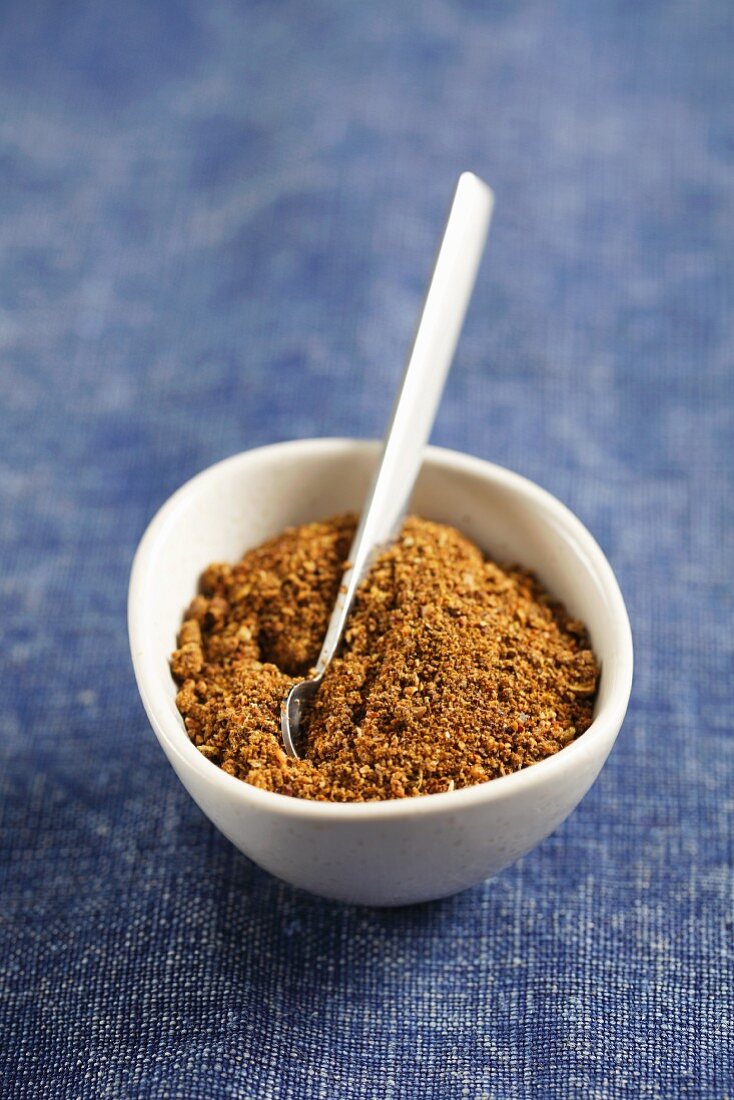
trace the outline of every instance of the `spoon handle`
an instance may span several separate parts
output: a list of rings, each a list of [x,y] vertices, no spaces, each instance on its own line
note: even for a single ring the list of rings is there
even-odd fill
[[[335,654],[359,584],[377,553],[396,537],[414,486],[471,296],[488,231],[493,203],[492,190],[471,172],[460,175],[412,346],[384,441],[383,449],[352,545],[339,592],[316,667],[319,676]]]

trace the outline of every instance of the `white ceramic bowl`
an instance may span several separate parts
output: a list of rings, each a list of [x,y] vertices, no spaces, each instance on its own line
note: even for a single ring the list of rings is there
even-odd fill
[[[417,902],[452,894],[493,875],[535,846],[565,819],[593,783],[608,755],[623,721],[631,688],[633,656],[629,619],[614,574],[598,545],[577,518],[549,493],[514,473],[470,456],[429,447],[411,506],[416,515],[453,524],[499,561],[517,561],[536,571],[546,586],[586,623],[603,670],[594,721],[586,733],[557,754],[518,773],[459,791],[377,803],[347,804],[312,802],[263,791],[228,775],[204,758],[189,740],[174,702],[176,691],[168,665],[183,611],[196,591],[198,576],[211,560],[236,561],[244,551],[289,526],[360,508],[377,455],[377,444],[338,439],[287,442],[242,453],[209,468],[184,485],[163,506],[148,527],[134,559],[129,594],[129,633],[137,683],[151,724],[178,777],[207,816],[247,856],[278,877],[314,893],[352,903],[387,906]]]

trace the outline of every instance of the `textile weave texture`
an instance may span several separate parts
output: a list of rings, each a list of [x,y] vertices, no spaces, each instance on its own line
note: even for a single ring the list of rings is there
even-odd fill
[[[734,10],[729,2],[520,2],[287,0],[280,3],[6,0],[0,7],[0,727],[0,1095],[11,1098],[322,1098],[734,1097],[732,870],[734,779],[732,708],[734,128]],[[444,902],[386,912],[337,905],[295,891],[250,864],[209,825],[177,781],[148,727],[132,676],[125,625],[126,586],[135,545],[156,508],[186,478],[229,453],[290,437],[382,434],[455,176],[470,167],[491,182],[498,198],[490,245],[433,439],[518,470],[557,494],[585,521],[610,558],[628,603],[636,645],[636,675],[629,715],[607,766],[580,808],[543,845],[494,880]]]

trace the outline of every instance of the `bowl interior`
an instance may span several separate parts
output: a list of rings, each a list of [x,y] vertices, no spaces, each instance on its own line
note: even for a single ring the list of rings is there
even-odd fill
[[[344,440],[313,440],[278,445],[244,453],[206,470],[172,497],[153,520],[138,550],[129,594],[131,639],[140,689],[147,707],[165,727],[187,740],[175,703],[176,690],[167,665],[183,612],[196,590],[199,574],[212,561],[235,561],[249,548],[289,526],[361,508],[377,453],[377,444]],[[631,677],[631,655],[622,644],[630,632],[622,599],[610,568],[595,542],[577,519],[554,498],[526,480],[499,467],[447,451],[429,447],[410,509],[418,515],[454,525],[500,562],[518,562],[534,570],[549,590],[586,623],[603,670],[596,714],[622,690],[624,707]]]

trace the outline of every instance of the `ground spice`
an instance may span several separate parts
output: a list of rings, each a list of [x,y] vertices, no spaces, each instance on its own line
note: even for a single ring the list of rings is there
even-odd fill
[[[198,594],[186,614],[170,666],[180,687],[176,701],[190,737],[201,753],[231,774],[264,789],[304,798],[339,801],[387,799],[453,790],[514,772],[559,751],[590,726],[599,670],[583,624],[570,618],[528,571],[516,566],[501,568],[452,527],[409,517],[397,542],[379,558],[359,590],[339,657],[330,666],[306,724],[303,760],[287,758],[280,739],[280,706],[290,686],[315,664],[356,525],[352,515],[290,529],[248,553],[237,565],[213,564],[203,573]]]

